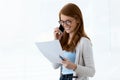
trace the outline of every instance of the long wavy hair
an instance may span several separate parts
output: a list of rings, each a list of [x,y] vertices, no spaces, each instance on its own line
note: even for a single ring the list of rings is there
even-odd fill
[[[79,23],[78,23],[74,32],[74,34],[69,44],[68,43],[69,38],[69,34],[64,31],[63,34],[62,38],[61,38],[60,42],[62,46],[62,49],[68,51],[75,51],[75,49],[77,45],[81,38],[81,37],[85,37],[89,39],[89,38],[86,34],[84,28],[83,18],[82,13],[78,6],[72,3],[69,3],[67,4],[60,10],[59,15],[59,20],[61,20],[61,14],[72,17],[72,18],[76,19]]]

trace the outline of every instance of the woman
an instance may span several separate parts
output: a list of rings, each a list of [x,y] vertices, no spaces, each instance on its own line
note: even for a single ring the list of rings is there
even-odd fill
[[[60,25],[62,25],[64,29],[63,33],[60,31],[58,27],[55,28],[54,33],[55,39],[59,39],[60,42],[63,50],[64,51],[63,58],[64,56],[64,60],[63,61],[62,59],[60,64],[57,63],[53,64],[53,67],[56,69],[60,67],[61,65],[61,73],[60,80],[88,80],[88,77],[93,77],[95,73],[95,70],[93,56],[92,47],[90,39],[86,34],[84,30],[83,18],[82,15],[81,11],[78,6],[72,3],[68,3],[60,10],[59,15],[59,21]]]

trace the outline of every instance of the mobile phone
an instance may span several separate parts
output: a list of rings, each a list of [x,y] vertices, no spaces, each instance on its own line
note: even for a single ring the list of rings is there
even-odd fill
[[[62,60],[66,60],[61,56],[59,54],[59,56]]]
[[[63,32],[64,32],[64,29],[62,25],[60,25],[59,28],[60,31]]]

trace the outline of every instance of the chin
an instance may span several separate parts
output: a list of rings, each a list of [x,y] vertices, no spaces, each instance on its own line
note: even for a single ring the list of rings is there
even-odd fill
[[[66,33],[70,33],[70,31],[66,31]]]
[[[66,33],[70,33],[70,31],[66,31]]]

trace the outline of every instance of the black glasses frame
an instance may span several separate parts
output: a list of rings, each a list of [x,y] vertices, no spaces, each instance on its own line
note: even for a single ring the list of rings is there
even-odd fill
[[[60,25],[64,25],[65,24],[69,26],[70,24],[71,26],[72,21],[68,20],[65,21],[61,20],[59,21],[58,21]]]

